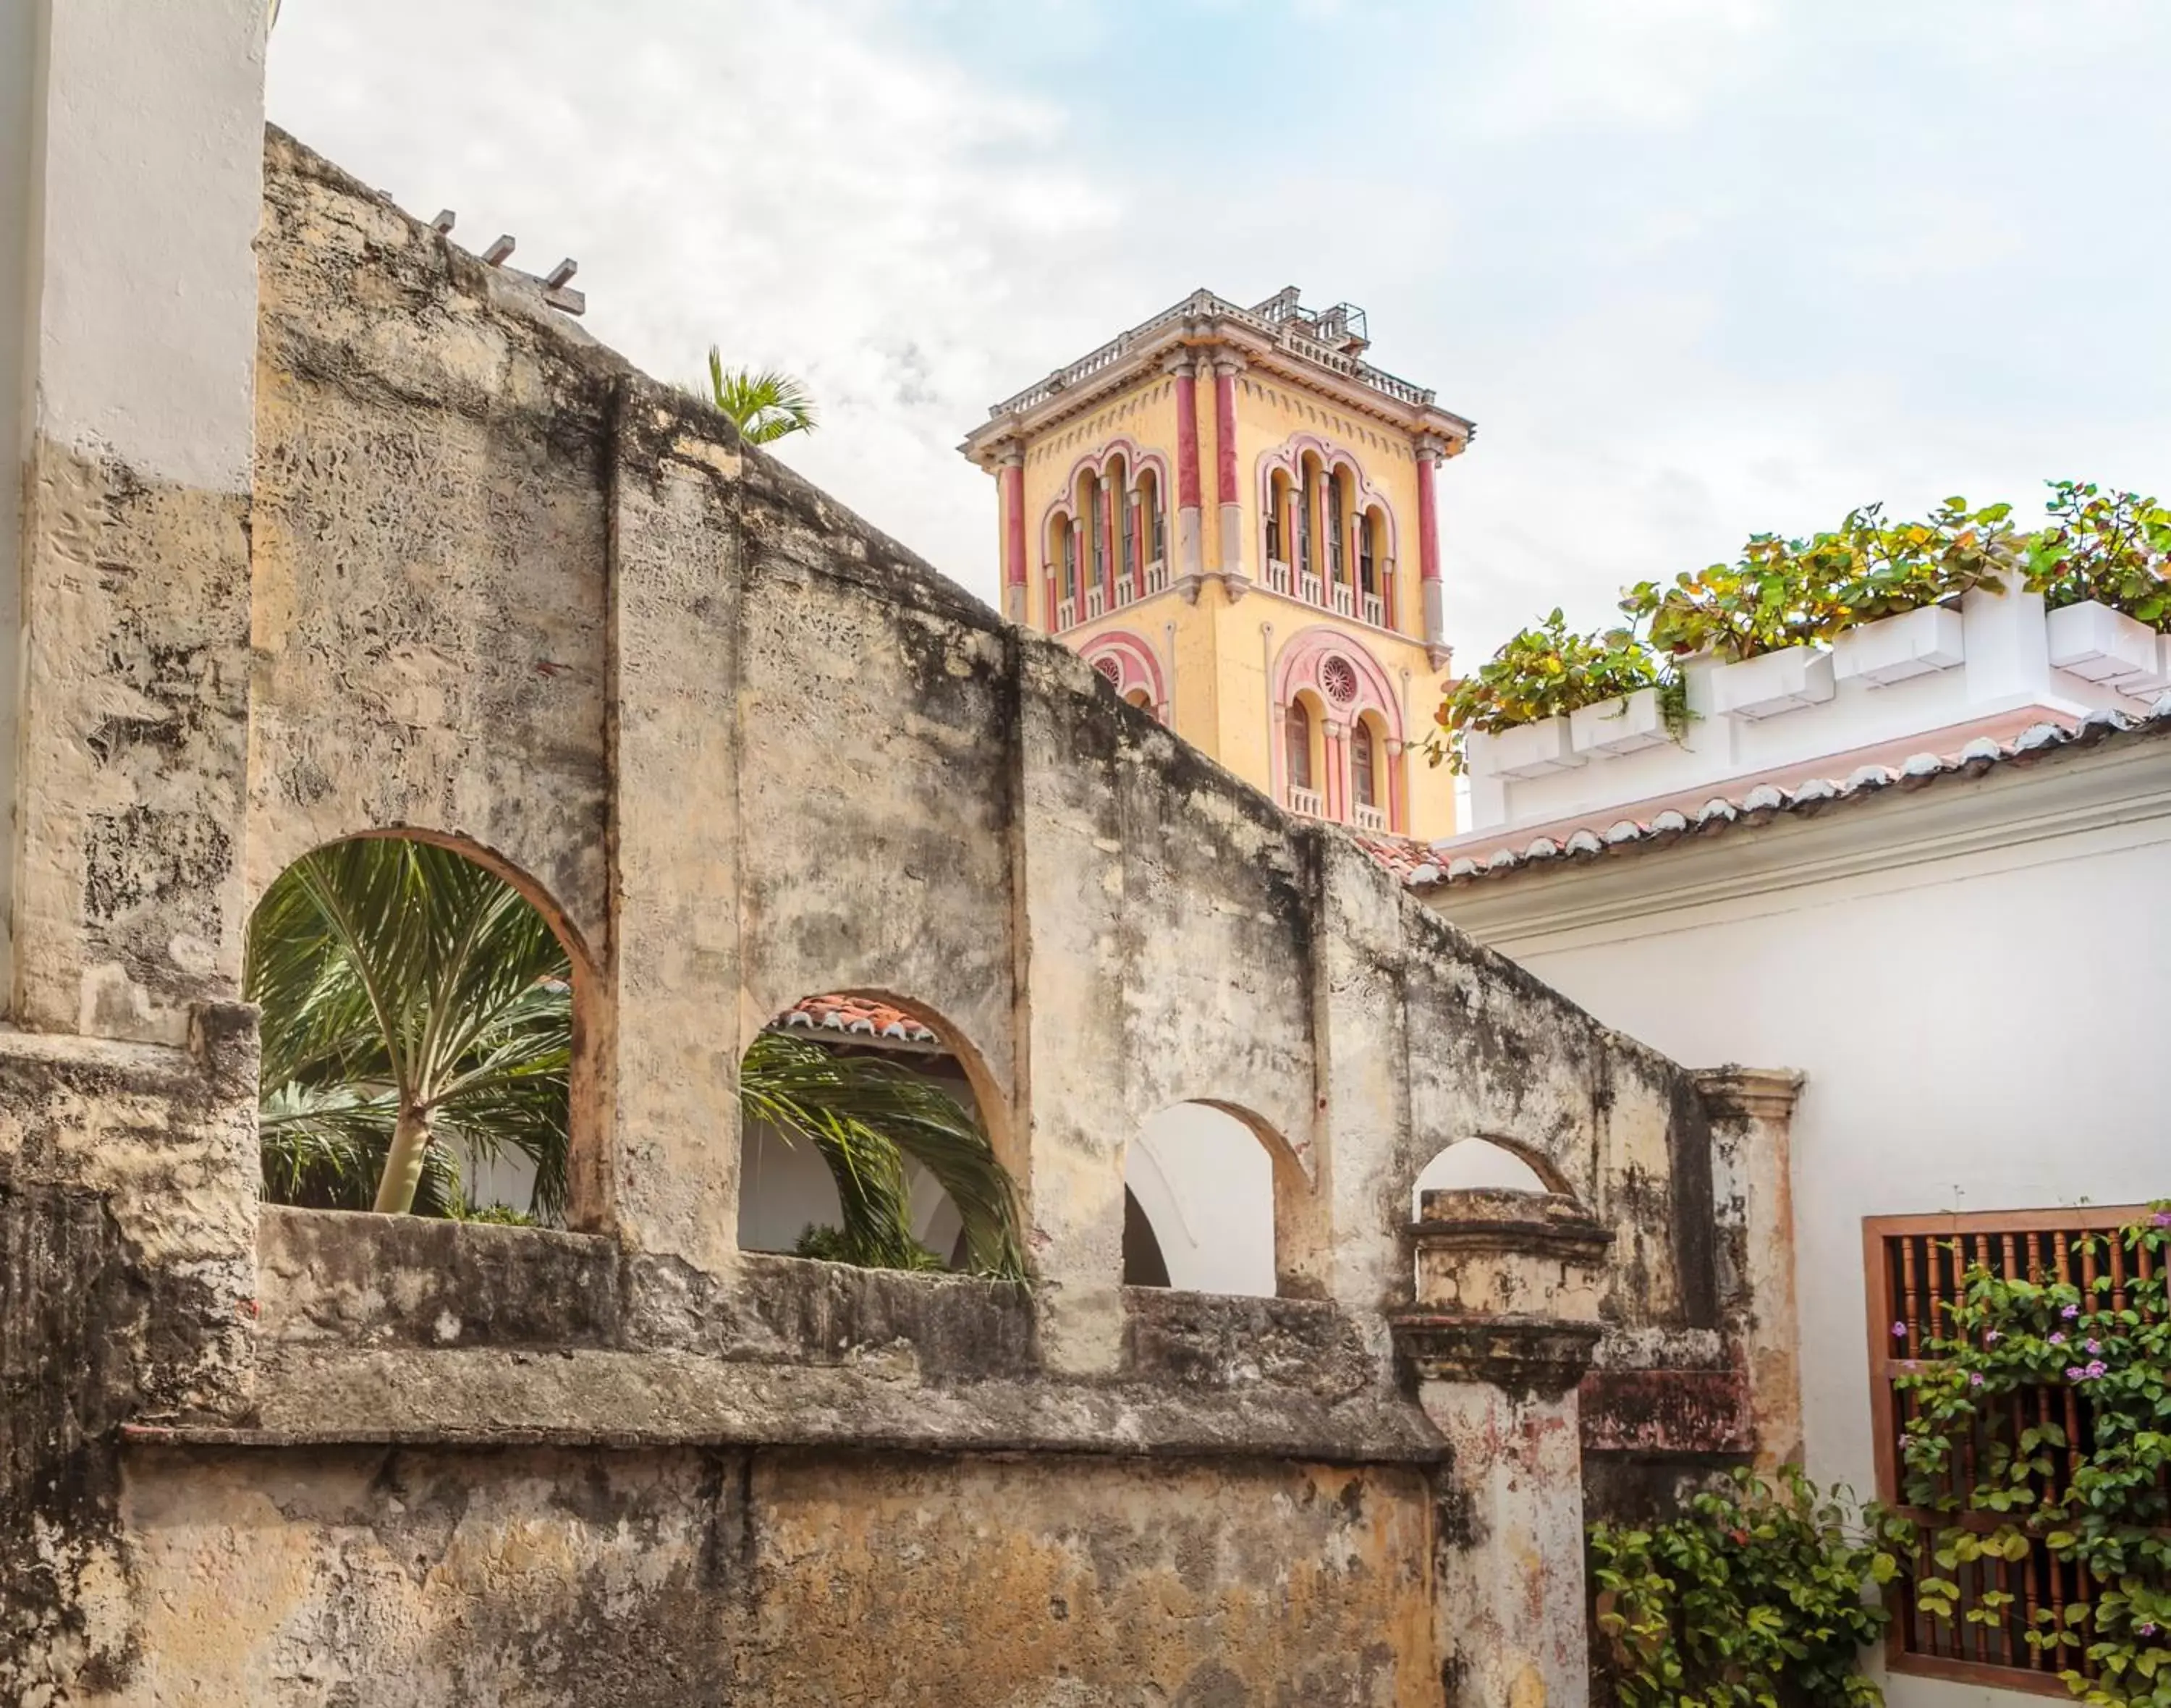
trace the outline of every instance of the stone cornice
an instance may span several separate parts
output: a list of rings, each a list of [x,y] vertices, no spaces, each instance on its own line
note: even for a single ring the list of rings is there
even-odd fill
[[[1759,829],[1652,852],[1517,873],[1497,885],[1445,886],[1428,894],[1428,903],[1488,943],[1514,943],[1525,952],[1557,947],[1571,934],[1631,925],[1655,930],[1654,919],[1705,906],[1744,905],[1816,884],[1885,875],[1903,884],[1907,869],[1939,862],[1979,861],[1997,870],[2030,862],[2029,845],[2054,838],[2095,833],[2142,841],[2171,835],[2171,746],[2144,739],[2055,754],[2030,765],[1996,767],[1979,777],[1955,776],[1839,814],[1782,814]]]
[[[1729,1066],[1697,1072],[1695,1078],[1707,1109],[1713,1114],[1777,1120],[1790,1119],[1805,1078],[1798,1071],[1750,1068]]]
[[[1412,1309],[1395,1313],[1389,1321],[1398,1354],[1418,1380],[1424,1382],[1482,1383],[1512,1392],[1527,1391],[1553,1398],[1576,1388],[1589,1368],[1605,1328],[1598,1322],[1556,1319],[1451,1315]]]
[[[1238,306],[1202,291],[1000,405],[958,447],[963,455],[986,466],[989,448],[1010,436],[1032,436],[1094,407],[1148,375],[1162,371],[1175,357],[1226,352],[1311,389],[1350,410],[1410,433],[1431,435],[1450,456],[1461,453],[1475,432],[1475,423],[1436,406],[1430,392],[1321,346],[1316,351]]]

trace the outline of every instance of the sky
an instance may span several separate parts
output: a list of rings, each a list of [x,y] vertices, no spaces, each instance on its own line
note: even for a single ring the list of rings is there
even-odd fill
[[[509,231],[532,271],[577,257],[590,331],[659,377],[694,379],[708,348],[802,375],[823,406],[820,431],[777,448],[785,459],[984,599],[996,592],[995,486],[954,448],[989,406],[1201,286],[1249,303],[1294,282],[1315,306],[1349,300],[1368,310],[1374,360],[1478,423],[1476,442],[1440,477],[1449,636],[1466,666],[1557,604],[1579,624],[1604,623],[1621,587],[1730,558],[1750,532],[1811,532],[1868,500],[1917,513],[1949,493],[2034,508],[2050,477],[2171,489],[2170,4],[2162,0],[287,0],[269,52],[271,119],[422,218],[450,207],[470,248]]]

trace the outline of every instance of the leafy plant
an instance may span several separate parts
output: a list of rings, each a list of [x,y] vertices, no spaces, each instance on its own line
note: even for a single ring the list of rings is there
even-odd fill
[[[1659,687],[1669,728],[1678,734],[1687,717],[1683,685],[1667,665],[1626,629],[1582,635],[1568,631],[1563,611],[1557,607],[1542,624],[1514,635],[1478,672],[1454,683],[1435,717],[1442,733],[1433,737],[1428,749],[1434,764],[1445,760],[1458,774],[1466,767],[1466,737],[1472,733],[1492,733],[1622,697],[1646,687]]]
[[[470,1217],[450,1140],[486,1158],[512,1150],[536,1165],[535,1213],[555,1220],[565,1207],[573,1009],[569,958],[540,914],[509,884],[458,853],[428,844],[389,837],[355,839],[306,855],[271,886],[249,926],[244,989],[262,1010],[260,1116],[265,1195],[273,1201]],[[1011,1182],[975,1119],[937,1083],[880,1059],[852,1055],[812,1040],[764,1032],[742,1061],[742,1119],[764,1120],[786,1141],[812,1141],[834,1179],[843,1212],[839,1260],[872,1266],[921,1268],[928,1254],[912,1238],[907,1157],[934,1176],[960,1210],[971,1265],[980,1273],[1022,1279],[1024,1270]]]
[[[2171,1209],[2157,1205],[2148,1220],[2113,1236],[2125,1249],[2122,1290],[2106,1260],[2083,1286],[2045,1276],[2007,1277],[1975,1264],[1924,1350],[1927,1365],[1899,1381],[1915,1402],[1900,1442],[1908,1502],[1950,1518],[1935,1534],[1932,1558],[1944,1573],[1982,1559],[2024,1561],[2038,1550],[2077,1570],[2082,1595],[2024,1616],[2008,1589],[1980,1592],[1965,1608],[1954,1577],[1924,1575],[1913,1584],[1916,1608],[1935,1618],[2002,1626],[2019,1620],[2023,1641],[2057,1663],[2072,1694],[2102,1708],[2171,1708],[2171,1312],[2167,1312],[2163,1255],[2171,1246]],[[2105,1235],[2076,1241],[2077,1272],[2088,1275],[2087,1250],[2108,1257]],[[2032,1397],[2048,1393],[2055,1403],[2039,1408]]]
[[[2050,482],[2053,496],[2045,506],[2051,524],[2029,538],[2024,573],[2029,590],[2042,593],[2050,609],[2096,600],[2160,630],[2171,629],[2171,508],[2129,491],[2104,491],[2093,483]]]
[[[374,1166],[371,1208],[395,1214],[412,1210],[426,1177],[431,1204],[442,1211],[457,1200],[457,1171],[442,1141],[457,1135],[479,1156],[517,1150],[536,1162],[538,1204],[554,1213],[563,1205],[571,1039],[568,957],[540,915],[508,884],[454,851],[402,838],[356,838],[304,855],[272,884],[251,920],[244,991],[261,1009],[260,1120],[268,1186],[302,1195],[312,1188],[343,1204]]]
[[[1853,1512],[1842,1490],[1821,1491],[1797,1468],[1788,1466],[1772,1481],[1741,1469],[1725,1486],[1696,1496],[1681,1517],[1645,1527],[1592,1526],[1589,1539],[1599,1630],[1621,1708],[1874,1708],[1883,1701],[1878,1685],[1860,1672],[1861,1652],[1881,1633],[1889,1617],[1869,1593],[1897,1575],[1900,1562],[1886,1540],[1905,1528],[1874,1504]]]
[[[1970,510],[1965,497],[1949,497],[1924,522],[1888,522],[1878,503],[1851,510],[1838,529],[1802,540],[1762,534],[1751,537],[1737,561],[1678,576],[1671,587],[1642,582],[1622,596],[1622,610],[1645,630],[1654,649],[1679,656],[1709,653],[1729,663],[1796,646],[1820,643],[1855,624],[1952,599],[1978,588],[2002,588],[2001,575],[2018,565],[2020,549],[2005,503]]]
[[[708,353],[709,400],[733,422],[745,443],[764,445],[794,433],[812,432],[818,424],[817,409],[811,394],[798,379],[778,370],[725,367],[719,346],[711,346]]]

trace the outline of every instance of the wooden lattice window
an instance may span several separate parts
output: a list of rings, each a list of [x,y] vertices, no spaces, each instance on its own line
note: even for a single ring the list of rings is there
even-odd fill
[[[1865,1219],[1864,1225],[1878,1494],[1916,1522],[1922,1533],[1922,1554],[1898,1584],[1887,1657],[1894,1670],[2068,1698],[2058,1670],[2077,1663],[2072,1650],[2059,1655],[2031,1648],[2022,1635],[2040,1608],[2058,1612],[2086,1595],[2078,1566],[2055,1560],[2040,1548],[2018,1562],[1986,1559],[1946,1569],[1930,1560],[1937,1529],[1959,1525],[1995,1531],[1997,1515],[1940,1512],[1903,1505],[1899,1437],[1913,1415],[1913,1395],[1895,1387],[1898,1377],[1927,1367],[1928,1342],[1948,1326],[1943,1305],[1959,1298],[1966,1270],[1978,1263],[2004,1279],[2063,1281],[2087,1289],[2107,1274],[2113,1307],[2124,1309],[2128,1278],[2150,1275],[2148,1252],[2127,1253],[2114,1236],[2150,1214],[2146,1206]],[[1994,1430],[2012,1440],[2025,1429],[2051,1422],[2064,1430],[2070,1447],[2055,1458],[2054,1484],[2061,1490],[2089,1440],[2087,1403],[2070,1383],[2008,1395],[2007,1413],[1981,1425],[1954,1456],[1955,1495],[1970,1486]],[[1912,1578],[1930,1574],[1959,1584],[1959,1609],[1953,1619],[1933,1619],[1917,1609],[1908,1586]],[[2014,1596],[2001,1621],[1983,1623],[1964,1617],[1991,1590]]]

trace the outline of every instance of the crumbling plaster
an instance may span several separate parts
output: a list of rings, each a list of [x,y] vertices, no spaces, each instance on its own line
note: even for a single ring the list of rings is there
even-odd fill
[[[1386,1314],[1411,1298],[1410,1183],[1439,1148],[1490,1133],[1542,1158],[1613,1240],[1595,1294],[1605,1366],[1734,1377],[1737,1319],[1720,1276],[1713,1134],[1696,1082],[1427,912],[1338,832],[1294,820],[1129,706],[1065,648],[1012,628],[679,394],[637,374],[501,275],[276,132],[265,152],[253,517],[245,533],[224,496],[152,490],[124,468],[54,467],[158,575],[29,615],[54,664],[31,687],[66,710],[133,684],[170,630],[191,647],[143,792],[203,816],[224,851],[212,878],[167,869],[198,843],[146,824],[110,857],[129,905],[109,917],[91,854],[58,830],[35,850],[52,977],[112,958],[114,1001],[25,1010],[43,1032],[0,1034],[0,1192],[66,1195],[82,1239],[11,1246],[0,1316],[48,1382],[107,1333],[99,1313],[36,1316],[43,1290],[145,1297],[112,1396],[83,1418],[11,1443],[0,1496],[80,1555],[0,1619],[0,1688],[34,1681],[78,1702],[355,1702],[924,1700],[937,1678],[959,1704],[1434,1702],[1461,1614],[1438,1561],[1486,1542],[1455,1528],[1444,1438],[1396,1364]],[[445,838],[507,872],[544,907],[575,953],[579,1039],[573,1231],[560,1233],[262,1210],[252,1193],[247,1012],[230,1005],[245,909],[300,851],[371,830]],[[827,989],[880,992],[928,1012],[965,1066],[1024,1195],[1032,1286],[868,1274],[737,1251],[737,1061],[756,1029],[794,999]],[[1120,1286],[1123,1148],[1156,1109],[1196,1098],[1240,1112],[1275,1157],[1278,1300],[1145,1296]],[[25,746],[28,792],[75,810],[131,764],[124,743]],[[177,982],[148,948],[196,931],[213,947],[196,983]],[[1573,1407],[1531,1464],[1574,1481]],[[65,1458],[82,1500],[38,1494]],[[1636,1438],[1645,1458],[1681,1448],[1663,1428]]]

